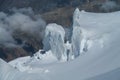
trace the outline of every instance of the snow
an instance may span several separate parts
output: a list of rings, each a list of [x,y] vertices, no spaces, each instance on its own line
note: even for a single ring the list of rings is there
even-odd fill
[[[39,51],[35,53],[33,58],[34,58],[48,62],[57,61],[57,59],[52,53],[50,50],[44,54],[41,54],[41,50],[39,50]],[[39,58],[38,59],[38,57],[39,57]]]
[[[27,57],[15,60],[14,60],[8,64],[5,62],[0,59],[0,80],[120,80],[120,76],[119,78],[120,72],[120,53],[119,55],[120,49],[120,21],[120,11],[116,12],[108,13],[91,13],[83,11],[80,11],[77,9],[74,14],[73,23],[73,27],[72,44],[68,43],[70,42],[64,43],[64,30],[56,24],[49,24],[46,29],[46,33],[45,37],[46,39],[44,43],[44,47],[47,49],[43,48],[47,51],[43,54],[39,53],[42,51],[38,51],[33,57],[27,58]],[[74,44],[75,48],[72,49],[80,50],[78,52],[81,54],[75,59],[71,61],[63,62],[58,61],[58,56],[54,55],[56,54],[52,48],[53,48],[57,49],[55,51],[59,53],[60,55],[64,53],[61,53],[64,52],[63,48],[69,50],[73,47]],[[11,67],[16,63],[22,63],[20,67],[16,69],[13,68],[15,67]],[[21,71],[19,69],[24,68],[28,67],[27,70]],[[62,37],[58,37],[59,34]],[[76,48],[77,45],[79,49]],[[56,47],[55,43],[56,44],[58,45]],[[54,42],[50,41],[54,40]],[[11,66],[9,64],[12,63]],[[72,53],[75,54],[77,53]]]
[[[109,72],[105,73],[101,75],[96,76],[89,79],[86,80],[119,80],[120,78],[119,74],[120,76],[120,68],[118,69],[116,69]]]
[[[29,58],[30,60],[30,56],[25,56],[27,57],[21,57],[9,62],[9,64],[13,66],[14,65],[15,67],[15,64],[18,64],[16,63],[21,62],[21,64],[24,64]]]
[[[17,72],[19,71],[15,69],[11,66],[1,59],[0,60],[0,80],[11,80],[15,78],[13,77],[15,77]],[[10,78],[10,76],[11,76],[11,77]]]

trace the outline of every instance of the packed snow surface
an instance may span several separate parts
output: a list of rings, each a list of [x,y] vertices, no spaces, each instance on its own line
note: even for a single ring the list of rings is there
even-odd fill
[[[90,13],[76,9],[74,15],[73,19],[73,34],[76,39],[76,41],[71,44],[67,43],[64,45],[69,47],[65,49],[71,49],[73,45],[75,42],[74,46],[73,51],[74,49],[78,50],[78,48],[76,49],[76,42],[78,42],[77,46],[79,46],[80,50],[81,51],[78,51],[80,55],[75,59],[71,61],[63,62],[58,61],[57,57],[52,53],[51,49],[45,52],[47,54],[41,54],[41,51],[38,51],[33,57],[29,57],[19,58],[10,62],[8,64],[2,60],[0,60],[0,80],[120,80],[120,54],[120,12],[104,13]],[[79,30],[75,32],[75,28],[74,27],[75,27],[79,28],[81,34],[77,34],[78,31],[79,33]],[[57,29],[52,28],[53,31]],[[60,31],[57,28],[58,32]]]

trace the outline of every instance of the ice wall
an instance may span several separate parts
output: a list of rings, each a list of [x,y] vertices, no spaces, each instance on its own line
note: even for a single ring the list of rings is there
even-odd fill
[[[60,58],[64,58],[66,61],[66,59],[69,60],[73,59],[79,56],[81,51],[82,53],[84,48],[84,50],[88,50],[87,49],[83,47],[88,47],[85,45],[87,45],[85,41],[88,41],[85,39],[83,39],[82,30],[80,23],[80,19],[81,21],[80,17],[81,17],[80,13],[85,11],[79,11],[79,9],[77,8],[74,13],[73,18],[73,27],[72,34],[71,43],[71,47],[70,49],[66,49],[68,48],[66,47],[64,42],[65,32],[63,28],[61,28],[63,27],[59,25],[52,23],[54,24],[49,24],[46,29],[45,32],[45,37],[43,41],[44,47],[43,49],[46,51],[47,51],[51,50],[56,57],[60,60],[62,59]],[[82,45],[82,50],[81,48]]]
[[[53,24],[49,24],[46,28],[45,33],[45,37],[43,41],[44,47],[43,49],[46,51],[51,50],[53,54],[57,57],[58,60],[66,60],[67,59],[65,46],[64,43],[65,32],[63,28],[61,28],[63,27],[54,23]]]
[[[73,27],[72,38],[71,39],[72,43],[71,46],[72,44],[71,49],[69,56],[69,59],[73,59],[79,56],[80,54],[80,50],[81,46],[80,48],[82,36],[81,35],[81,30],[79,22],[79,14],[80,12],[78,8],[77,8],[74,13],[73,18]]]

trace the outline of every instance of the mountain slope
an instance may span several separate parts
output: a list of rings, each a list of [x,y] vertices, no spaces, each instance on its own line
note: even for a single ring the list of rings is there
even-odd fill
[[[18,74],[16,74],[16,76],[14,76],[13,80],[17,80],[15,79],[21,80],[21,78],[19,78],[17,77],[22,77],[22,79],[26,80],[30,80],[28,79],[35,80],[39,80],[37,79],[46,80],[90,80],[99,80],[103,78],[106,79],[113,80],[118,80],[120,79],[119,75],[120,62],[119,64],[120,57],[120,53],[119,55],[120,49],[120,45],[119,41],[120,39],[119,35],[120,31],[120,25],[119,21],[120,21],[119,15],[120,17],[120,12],[106,13],[90,13],[83,11],[79,11],[77,8],[76,11],[74,13],[73,28],[78,28],[78,26],[81,30],[81,35],[78,35],[78,37],[81,37],[81,41],[80,50],[80,56],[78,56],[75,60],[61,63],[62,62],[56,61],[54,54],[50,51],[46,52],[46,54],[39,54],[41,53],[40,51],[36,53],[33,57],[25,57],[20,59],[14,60],[8,64],[12,64],[11,65],[19,70]],[[6,73],[4,74],[7,75],[7,76],[8,79],[5,78],[7,77],[0,77],[0,79],[5,80],[9,80],[12,79],[10,74]],[[3,69],[3,74],[4,72],[4,70],[7,70],[7,68],[5,69],[3,68],[5,67],[1,66],[0,70]],[[20,69],[26,69],[21,73]],[[87,50],[85,52],[84,48],[84,46]],[[15,75],[14,72],[12,75]],[[116,78],[113,77],[117,76],[116,77]]]

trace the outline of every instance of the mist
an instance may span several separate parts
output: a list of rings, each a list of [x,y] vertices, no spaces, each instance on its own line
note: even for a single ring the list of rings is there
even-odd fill
[[[30,8],[26,8],[18,9],[14,8],[10,10],[10,13],[8,13],[0,12],[0,45],[5,45],[6,47],[8,43],[11,44],[16,45],[16,42],[13,36],[13,34],[16,34],[13,32],[17,31],[26,32],[24,33],[30,34],[34,36],[36,36],[40,39],[42,39],[44,35],[44,31],[46,26],[46,22],[42,19],[40,15],[34,14],[33,10]]]
[[[120,6],[114,1],[106,1],[106,2],[102,4],[101,9],[102,10],[106,11],[107,12],[111,11],[112,10],[118,9]]]

